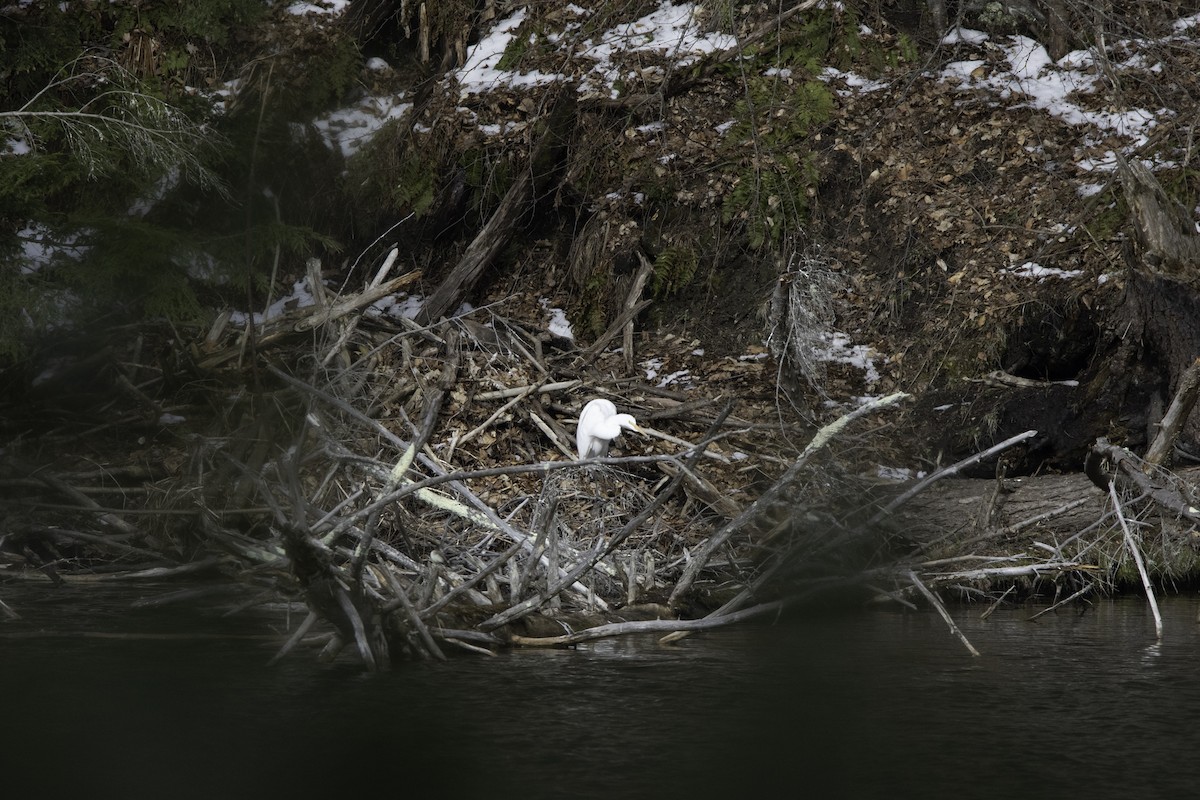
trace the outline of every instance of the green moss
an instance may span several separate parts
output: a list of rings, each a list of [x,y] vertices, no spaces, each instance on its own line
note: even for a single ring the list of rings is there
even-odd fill
[[[757,249],[776,246],[787,237],[798,232],[808,214],[810,189],[815,185],[818,175],[812,154],[776,149],[773,156],[750,163],[738,176],[737,181],[722,205],[722,213],[725,223],[741,223],[747,232],[750,248]]]
[[[460,160],[460,165],[464,172],[466,183],[470,190],[470,204],[472,211],[483,217],[499,203],[512,185],[513,179],[512,163],[501,153],[494,153],[485,148],[472,148],[464,153]]]
[[[1091,198],[1092,213],[1088,214],[1082,224],[1087,233],[1087,240],[1093,242],[1108,242],[1120,232],[1126,229],[1130,218],[1130,212],[1124,193],[1119,185],[1112,185],[1104,192]]]
[[[906,34],[899,35],[896,49],[888,49],[885,61],[888,67],[897,67],[903,64],[917,64],[920,56],[916,43]]]
[[[516,69],[525,55],[529,51],[531,44],[531,36],[518,31],[510,40],[496,65],[497,69],[509,71]]]
[[[587,338],[595,338],[604,332],[606,325],[605,300],[612,292],[612,276],[608,269],[594,271],[588,278],[582,290],[579,306],[582,310],[583,319],[575,321]]]

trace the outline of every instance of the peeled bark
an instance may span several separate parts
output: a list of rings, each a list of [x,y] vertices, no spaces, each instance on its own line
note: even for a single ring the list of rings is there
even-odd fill
[[[1118,152],[1116,156],[1122,185],[1144,247],[1144,260],[1155,271],[1184,282],[1195,283],[1200,262],[1200,237],[1195,232],[1195,225],[1190,214],[1177,202],[1170,198],[1148,168],[1138,160],[1128,161]]]

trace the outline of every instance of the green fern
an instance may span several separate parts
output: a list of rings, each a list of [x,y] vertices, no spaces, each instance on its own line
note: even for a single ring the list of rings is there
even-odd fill
[[[392,193],[392,199],[397,209],[410,209],[419,218],[433,203],[435,195],[436,174],[431,163],[420,158],[415,153],[411,154],[399,164]]]
[[[861,37],[857,15],[852,8],[818,10],[789,21],[770,45],[747,49],[750,61],[732,62],[720,68],[731,78],[735,78],[744,86],[742,99],[735,105],[738,122],[725,138],[722,155],[738,165],[735,184],[722,201],[722,220],[743,227],[750,248],[757,249],[777,246],[804,224],[818,173],[807,142],[812,133],[831,118],[834,100],[826,84],[814,76],[827,64],[859,70],[865,62],[880,71],[916,58],[916,48],[908,38],[901,36],[897,46],[886,46],[874,37]],[[710,0],[709,6],[715,14],[733,15],[733,6],[720,0]]]
[[[699,261],[696,251],[687,245],[672,245],[659,253],[654,262],[651,286],[653,296],[658,299],[674,294],[691,282],[697,271]]]
[[[858,45],[857,28],[844,36],[835,16],[821,11],[782,33],[779,46],[757,53],[752,68],[741,75],[745,93],[734,109],[739,120],[725,139],[731,159],[742,163],[736,182],[722,204],[723,221],[744,226],[751,249],[775,246],[805,222],[809,207],[808,195],[818,176],[805,143],[814,129],[830,119],[834,101],[824,82],[804,75],[815,75],[837,42],[852,52]],[[793,79],[782,77],[786,69]]]
[[[812,128],[828,119],[832,109],[832,99],[823,83],[814,80],[800,84],[783,96],[767,96],[768,92],[778,93],[778,86],[766,86],[770,78],[756,78],[750,82],[750,92],[758,97],[757,102],[746,100],[740,105],[741,120],[730,139],[737,147],[753,139],[756,158],[747,159],[736,184],[723,203],[723,217],[726,222],[743,222],[749,237],[749,245],[755,249],[778,244],[784,236],[794,232],[807,216],[809,205],[808,193],[818,178],[812,155],[805,150],[804,143]]]

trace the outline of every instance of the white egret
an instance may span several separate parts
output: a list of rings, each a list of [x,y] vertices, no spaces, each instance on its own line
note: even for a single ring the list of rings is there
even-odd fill
[[[606,399],[598,398],[587,402],[580,415],[576,433],[576,443],[580,459],[606,456],[611,441],[620,435],[623,429],[642,433],[634,417],[625,413],[618,413],[613,403]]]

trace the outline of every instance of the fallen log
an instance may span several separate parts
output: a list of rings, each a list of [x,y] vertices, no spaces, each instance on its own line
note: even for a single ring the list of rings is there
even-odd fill
[[[421,271],[411,271],[383,283],[371,286],[360,292],[342,297],[331,305],[312,305],[265,321],[257,328],[248,325],[235,340],[226,346],[218,348],[216,344],[222,331],[215,327],[206,338],[205,348],[212,351],[199,361],[197,366],[203,370],[215,369],[244,355],[247,338],[254,336],[254,348],[260,351],[264,348],[282,343],[300,334],[314,330],[361,310],[411,284],[421,279]]]
[[[1019,532],[1030,536],[1034,531],[1070,535],[1095,522],[1103,513],[1105,493],[1092,484],[1086,474],[1071,474],[995,479],[955,479],[942,481],[913,498],[881,521],[889,530],[902,531],[905,539],[928,550],[945,541],[987,540],[1000,541]],[[884,490],[884,496],[903,490],[903,485]],[[991,524],[980,524],[989,518]]]

